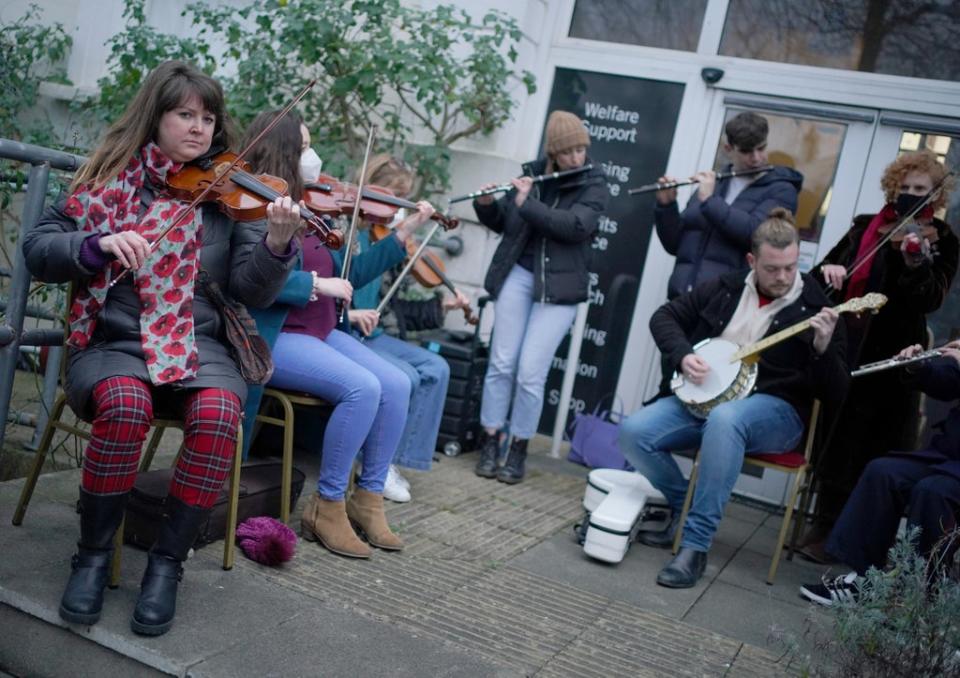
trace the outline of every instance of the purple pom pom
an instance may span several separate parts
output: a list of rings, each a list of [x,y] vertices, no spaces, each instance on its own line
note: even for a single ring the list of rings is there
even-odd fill
[[[290,560],[294,556],[297,540],[297,536],[288,526],[271,517],[262,516],[247,519],[237,527],[236,534],[239,545],[247,557],[259,563],[272,566],[277,565]]]

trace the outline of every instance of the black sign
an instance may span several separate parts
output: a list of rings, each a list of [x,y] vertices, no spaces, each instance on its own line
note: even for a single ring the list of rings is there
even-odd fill
[[[600,399],[615,392],[643,267],[653,227],[653,194],[627,196],[627,188],[655,181],[665,171],[684,88],[682,84],[567,69],[557,69],[548,111],[561,109],[575,113],[587,123],[591,140],[588,156],[593,163],[601,166],[607,178],[610,200],[593,243],[593,258],[591,268],[591,303],[584,335],[571,407],[574,412],[592,410]],[[569,345],[569,335],[557,350],[547,382],[544,408],[539,430],[548,433],[552,431]]]

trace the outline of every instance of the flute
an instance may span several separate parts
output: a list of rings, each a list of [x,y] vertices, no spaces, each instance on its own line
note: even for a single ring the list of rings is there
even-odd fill
[[[941,356],[942,352],[938,349],[933,349],[921,353],[909,358],[900,359],[895,357],[884,360],[878,361],[864,365],[851,373],[851,377],[855,377],[876,372],[907,365]]]
[[[514,188],[511,183],[505,183],[497,186],[448,199],[449,204],[473,199],[479,197],[496,193],[508,191]],[[588,171],[594,168],[592,164],[588,164],[578,168],[542,174],[531,178],[534,183],[566,177]]]
[[[639,187],[628,189],[627,194],[631,195],[662,190],[699,183],[699,180],[691,179],[686,181],[679,181],[647,184]],[[716,174],[716,179],[719,180],[740,176],[745,176],[757,174],[774,169],[770,164],[762,167],[745,170],[733,170],[726,172],[720,172]]]

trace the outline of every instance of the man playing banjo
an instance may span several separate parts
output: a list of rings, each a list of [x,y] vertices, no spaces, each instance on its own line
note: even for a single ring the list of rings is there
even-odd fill
[[[694,345],[709,339],[723,339],[742,347],[805,319],[813,330],[797,333],[760,353],[754,391],[721,396],[704,420],[691,412],[676,395],[670,395],[671,375],[666,371],[658,399],[623,421],[619,443],[626,458],[667,498],[674,515],[665,531],[640,533],[640,543],[665,547],[672,544],[688,485],[670,452],[700,447],[700,471],[691,507],[684,525],[680,552],[658,573],[657,584],[674,588],[693,587],[705,570],[707,553],[747,453],[791,451],[800,444],[814,397],[831,402],[843,396],[850,380],[845,360],[844,330],[817,281],[798,271],[799,239],[789,211],[779,207],[753,232],[751,250],[747,255],[750,273],[732,272],[705,283],[661,306],[649,321],[652,334],[669,367],[683,376],[672,380],[674,388],[681,381],[696,387],[711,383],[726,365],[711,365],[695,353]]]

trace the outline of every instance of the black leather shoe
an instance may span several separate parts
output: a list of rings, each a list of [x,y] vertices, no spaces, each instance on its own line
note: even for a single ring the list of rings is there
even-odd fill
[[[500,435],[499,431],[491,435],[484,433],[484,440],[480,452],[480,457],[475,467],[475,474],[484,478],[494,478],[497,476],[499,451],[500,449]]]
[[[523,480],[525,472],[525,461],[527,454],[527,447],[528,441],[515,438],[512,441],[504,464],[497,473],[497,480],[509,484],[515,484],[519,483]]]
[[[678,553],[659,573],[657,579],[657,584],[671,588],[690,588],[696,585],[705,570],[707,559],[707,553],[686,547],[681,547]]]
[[[636,541],[645,545],[658,548],[671,548],[674,541],[679,524],[680,512],[674,512],[670,520],[664,529],[657,531],[642,531],[637,534]]]
[[[141,589],[131,621],[131,628],[135,633],[151,636],[161,635],[169,630],[174,620],[178,585],[182,578],[183,569],[181,563],[185,560],[190,549],[196,540],[200,528],[210,514],[210,510],[187,505],[169,495],[165,502],[166,515],[156,543],[148,554],[148,563],[141,582]]]
[[[113,550],[113,539],[122,517],[128,494],[106,495],[91,494],[81,488],[79,503],[81,518],[81,532],[77,554],[73,556],[71,564],[72,570],[63,594],[59,608],[59,616],[67,622],[90,625],[96,623],[100,618],[105,588],[107,587]]]

